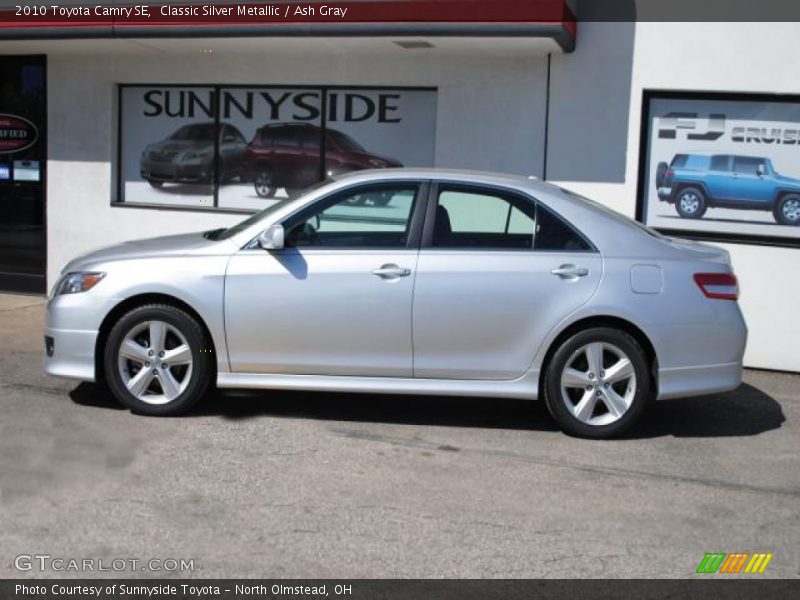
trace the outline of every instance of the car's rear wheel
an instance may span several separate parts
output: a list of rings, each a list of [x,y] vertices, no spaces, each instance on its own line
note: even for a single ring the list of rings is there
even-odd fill
[[[213,353],[200,324],[186,312],[169,305],[154,304],[136,308],[125,314],[111,329],[105,348],[104,357],[106,379],[113,394],[121,403],[137,413],[162,416],[182,414],[190,409],[206,392],[211,382],[214,370]]]
[[[773,211],[774,217],[777,223],[784,225],[800,225],[800,195],[794,194],[788,194],[780,198]]]
[[[163,181],[151,180],[148,180],[149,185],[154,188],[156,189],[160,189],[164,186],[164,182]]]
[[[275,177],[271,168],[264,166],[260,166],[257,171],[254,180],[254,188],[257,195],[262,198],[271,198],[275,196],[278,188],[275,182]]]
[[[704,193],[699,188],[691,187],[685,187],[679,191],[675,203],[675,207],[678,213],[682,218],[697,219],[702,218],[707,209],[707,203]]]
[[[571,435],[589,438],[608,438],[616,436],[629,429],[641,416],[650,398],[651,379],[645,354],[640,345],[631,335],[618,329],[598,327],[576,333],[563,342],[553,355],[545,371],[543,383],[544,398],[549,411],[563,431]]]

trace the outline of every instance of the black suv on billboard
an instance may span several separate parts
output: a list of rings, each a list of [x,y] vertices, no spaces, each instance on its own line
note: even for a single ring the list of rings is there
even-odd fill
[[[298,123],[276,123],[259,128],[247,148],[246,153],[249,169],[252,174],[256,193],[261,197],[268,198],[274,196],[279,188],[298,189],[306,187],[320,180],[321,152],[323,129],[314,125]],[[364,169],[402,167],[401,163],[395,159],[370,153],[351,137],[328,127],[325,131],[325,171],[330,175]]]
[[[179,183],[212,184],[214,174],[214,134],[216,127],[214,121],[187,125],[180,128],[164,140],[147,146],[141,155],[140,164],[140,176],[154,187],[159,188],[166,182]],[[220,126],[219,148],[220,152],[220,181],[224,182],[241,175],[245,157],[246,139],[236,127],[223,122]]]

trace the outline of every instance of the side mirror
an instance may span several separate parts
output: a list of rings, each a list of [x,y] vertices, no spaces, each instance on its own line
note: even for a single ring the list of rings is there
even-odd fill
[[[767,170],[765,165],[761,164],[757,166],[757,174],[762,177],[766,175],[767,174]]]
[[[276,224],[271,226],[260,234],[258,237],[258,242],[261,248],[265,250],[280,250],[284,248],[285,240],[285,235],[283,226],[280,224]]]

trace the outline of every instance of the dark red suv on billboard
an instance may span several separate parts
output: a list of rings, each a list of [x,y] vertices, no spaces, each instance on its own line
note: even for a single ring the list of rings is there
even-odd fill
[[[246,150],[246,158],[253,177],[255,190],[258,196],[266,198],[273,197],[279,188],[302,189],[320,180],[323,129],[315,125],[298,123],[278,123],[264,126],[258,130]],[[395,159],[370,153],[351,137],[336,130],[328,128],[324,130],[326,173],[332,175],[350,171],[379,168],[402,167],[401,163]]]

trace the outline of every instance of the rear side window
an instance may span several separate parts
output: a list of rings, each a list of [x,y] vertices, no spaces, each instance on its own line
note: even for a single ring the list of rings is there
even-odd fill
[[[537,217],[534,249],[545,251],[588,251],[592,249],[588,243],[579,233],[563,220],[541,204],[537,204]]]
[[[535,206],[531,203],[513,199],[509,195],[498,192],[444,187],[440,189],[434,224],[433,245],[437,247],[458,248],[532,249],[535,227]]]
[[[435,216],[432,246],[442,248],[562,251],[588,251],[592,248],[585,239],[567,223],[547,208],[530,200],[502,191],[494,192],[490,190],[442,186],[440,189]]]
[[[299,132],[297,129],[289,128],[283,128],[281,129],[276,129],[272,134],[273,144],[278,146],[300,147]]]
[[[711,162],[710,169],[714,171],[729,171],[729,156],[712,156]]]

